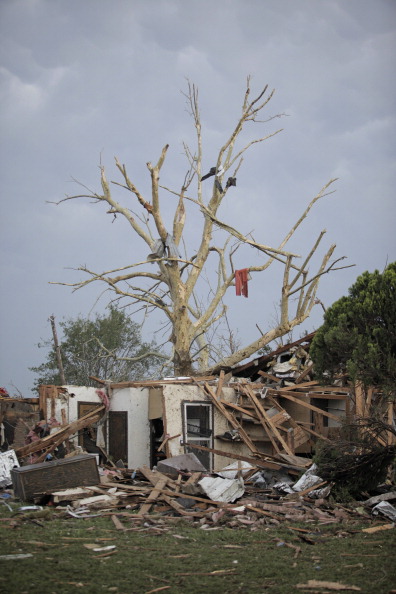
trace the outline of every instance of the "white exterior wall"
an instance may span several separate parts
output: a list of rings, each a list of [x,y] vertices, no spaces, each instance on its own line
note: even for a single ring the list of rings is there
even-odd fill
[[[101,401],[99,397],[96,393],[96,388],[91,387],[69,386],[63,386],[67,391],[67,393],[60,393],[55,400],[55,417],[57,421],[62,422],[62,415],[61,410],[65,409],[67,423],[72,423],[78,419],[78,402],[89,402],[101,404]],[[47,418],[51,418],[51,399],[47,399]],[[76,446],[78,445],[78,436],[76,435],[69,440]],[[56,427],[51,430],[51,433],[57,432],[58,428]]]
[[[148,408],[149,388],[114,388],[110,403],[110,410],[115,411],[127,411],[128,415],[128,468],[134,469],[144,465],[150,465],[150,424],[148,418]]]
[[[134,468],[150,464],[150,426],[148,418],[148,388],[120,388],[114,389],[110,400],[110,411],[127,411],[128,441],[128,468]],[[67,390],[67,394],[60,394],[55,401],[55,417],[60,423],[62,420],[61,409],[65,409],[67,422],[70,423],[78,419],[78,403],[82,402],[102,404],[101,400],[96,392],[97,388],[92,387],[64,386]],[[107,450],[108,445],[104,434],[98,433],[98,438]],[[51,413],[51,400],[47,399],[47,414],[49,419]],[[78,446],[78,435],[71,440]],[[54,427],[53,432],[58,429]]]
[[[182,413],[182,401],[195,402],[212,402],[206,395],[200,387],[192,385],[183,384],[177,385],[175,384],[163,385],[164,430],[171,437],[180,433],[183,434]],[[213,443],[213,448],[229,453],[234,453],[245,456],[251,456],[251,452],[243,442],[230,442],[214,438]],[[213,436],[222,435],[229,429],[229,425],[226,419],[213,404]],[[168,442],[169,446],[169,456],[175,456],[184,454],[184,447],[181,443],[183,435]],[[213,461],[213,470],[220,470],[232,462],[230,458],[215,454]],[[230,402],[236,403],[236,394],[233,388],[223,388],[222,398]],[[213,390],[217,388],[214,385]]]

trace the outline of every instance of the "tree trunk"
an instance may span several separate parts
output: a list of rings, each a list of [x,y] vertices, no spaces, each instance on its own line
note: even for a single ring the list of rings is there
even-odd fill
[[[174,371],[175,376],[190,376],[193,372],[193,363],[191,355],[191,344],[195,333],[188,315],[186,306],[182,306],[178,308],[179,313],[173,323],[172,341],[174,348],[174,355],[173,359]]]

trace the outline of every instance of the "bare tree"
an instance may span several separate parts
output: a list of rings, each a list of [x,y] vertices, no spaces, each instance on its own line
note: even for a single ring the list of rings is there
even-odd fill
[[[108,205],[108,214],[124,216],[131,228],[132,233],[146,243],[150,252],[146,260],[113,270],[97,272],[83,266],[78,269],[89,277],[77,283],[59,283],[78,289],[96,281],[104,284],[120,298],[161,310],[171,328],[169,340],[172,345],[171,359],[175,375],[188,375],[192,373],[216,373],[222,368],[233,366],[253,354],[272,341],[286,334],[307,319],[313,307],[320,278],[325,273],[337,269],[338,260],[330,261],[336,245],[330,246],[313,274],[309,274],[308,267],[317,251],[325,231],[321,232],[307,255],[303,258],[286,250],[285,246],[316,202],[326,194],[335,180],[330,180],[311,201],[305,210],[276,248],[256,242],[250,235],[245,235],[218,218],[219,207],[230,189],[236,185],[236,176],[242,164],[244,153],[254,145],[263,142],[281,131],[277,131],[243,144],[242,133],[248,122],[259,123],[259,116],[274,95],[266,86],[253,101],[250,97],[250,79],[248,78],[240,117],[230,135],[218,152],[216,163],[206,175],[202,175],[203,150],[197,88],[189,83],[185,98],[195,126],[196,146],[194,150],[183,144],[189,167],[179,191],[160,185],[160,175],[169,147],[165,145],[156,164],[148,162],[147,166],[151,179],[151,199],[147,200],[129,177],[126,167],[116,159],[116,166],[121,176],[121,181],[110,184],[101,164],[101,193],[90,192],[66,197],[58,203],[68,200],[86,198]],[[253,247],[265,255],[265,262],[259,266],[251,266],[243,272],[249,275],[264,272],[274,261],[283,267],[283,281],[280,291],[280,321],[250,344],[217,357],[214,364],[211,348],[210,332],[225,315],[227,308],[223,301],[228,288],[235,286],[236,274],[233,257],[237,249],[243,245]],[[202,226],[198,248],[188,256],[185,233],[187,212],[192,208],[201,214]],[[113,196],[114,185],[131,193],[144,210],[145,216],[137,216]],[[217,270],[217,277],[205,303],[199,295],[198,283],[208,268]],[[177,202],[174,209],[172,230],[166,227],[161,211],[161,200],[165,194],[174,196]],[[205,203],[203,195],[203,182],[209,178],[213,183],[210,197]],[[223,231],[215,236],[221,237],[222,245],[215,245],[213,238],[215,228]],[[180,252],[184,248],[183,258]]]

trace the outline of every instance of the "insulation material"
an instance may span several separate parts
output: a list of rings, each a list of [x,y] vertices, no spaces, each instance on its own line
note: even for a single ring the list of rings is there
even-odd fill
[[[0,453],[0,486],[8,486],[12,484],[11,473],[12,469],[20,466],[16,455],[14,450],[9,450],[3,453]]]

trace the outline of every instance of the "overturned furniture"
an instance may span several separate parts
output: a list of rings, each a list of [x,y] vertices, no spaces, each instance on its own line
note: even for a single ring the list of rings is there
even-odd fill
[[[80,455],[70,458],[29,465],[22,467],[11,469],[11,476],[15,495],[23,501],[33,501],[54,490],[92,485],[97,485],[100,481],[95,455]]]

